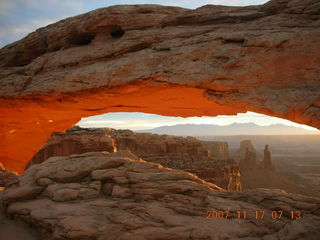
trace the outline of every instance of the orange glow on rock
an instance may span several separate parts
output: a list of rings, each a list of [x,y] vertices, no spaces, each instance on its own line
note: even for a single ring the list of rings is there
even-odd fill
[[[0,158],[6,169],[20,173],[24,170],[24,166],[41,147],[46,141],[52,132],[57,131],[64,131],[78,122],[81,118],[110,112],[141,112],[172,116],[188,117],[193,116],[215,116],[221,114],[225,114],[230,115],[245,111],[245,109],[228,107],[220,105],[206,98],[203,89],[194,88],[171,84],[147,84],[143,82],[138,82],[134,84],[129,84],[122,87],[104,90],[99,90],[69,95],[55,98],[43,97],[35,97],[31,99],[2,99],[0,102],[0,109],[1,113],[0,120],[0,130],[1,134],[0,141],[1,148]]]

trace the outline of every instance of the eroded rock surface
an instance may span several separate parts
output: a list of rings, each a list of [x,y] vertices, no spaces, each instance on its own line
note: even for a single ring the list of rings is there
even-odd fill
[[[2,206],[0,206],[0,239],[3,240],[39,240],[38,235],[35,229],[32,229],[28,224],[15,221],[7,217],[4,212],[2,208]],[[4,191],[0,191],[0,202],[1,204],[1,200],[3,192]]]
[[[6,170],[0,162],[0,188],[3,188],[13,183],[18,179],[18,175],[16,173],[12,172]]]
[[[278,190],[255,190],[247,192],[228,192],[222,191],[215,185],[204,181],[187,172],[165,168],[158,164],[146,162],[127,152],[108,153],[101,152],[61,157],[53,157],[42,163],[30,167],[20,178],[18,183],[5,190],[2,199],[7,213],[15,219],[26,222],[34,226],[42,235],[46,239],[122,239],[200,239],[294,239],[318,239],[320,219],[319,213],[320,199],[306,197],[301,195],[287,194]],[[294,211],[298,210],[302,213],[300,220],[292,220],[289,214],[285,214],[279,219],[271,219],[271,210]],[[231,211],[229,219],[207,219],[208,212],[213,210],[227,210]],[[248,219],[237,219],[236,210],[248,211]],[[265,211],[266,215],[263,219],[254,219],[254,210]]]
[[[320,24],[319,18],[320,6],[317,0],[273,0],[261,6],[240,7],[229,7],[208,5],[194,10],[153,5],[115,6],[101,9],[63,20],[33,32],[23,39],[0,49],[0,130],[1,160],[7,169],[22,171],[25,163],[31,159],[53,131],[63,131],[77,123],[83,117],[109,112],[118,112],[135,111],[176,116],[214,116],[220,114],[234,114],[239,112],[252,111],[280,117],[320,128],[319,66]],[[14,149],[21,147],[19,152]]]

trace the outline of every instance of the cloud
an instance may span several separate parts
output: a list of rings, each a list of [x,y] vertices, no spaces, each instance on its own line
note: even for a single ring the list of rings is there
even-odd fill
[[[56,22],[56,19],[47,19],[44,18],[40,19],[34,19],[21,24],[5,24],[1,26],[0,31],[0,47],[19,39],[23,38],[23,37],[41,27],[43,27],[52,23]]]
[[[13,8],[14,8],[15,4],[15,2],[11,0],[1,0],[0,3],[0,13],[2,14],[6,14],[8,11],[9,10]]]
[[[39,28],[71,16],[80,14],[89,11],[85,4],[85,1],[71,0],[66,1],[54,0],[1,0],[0,5],[0,47],[20,39],[29,33],[34,31]]]

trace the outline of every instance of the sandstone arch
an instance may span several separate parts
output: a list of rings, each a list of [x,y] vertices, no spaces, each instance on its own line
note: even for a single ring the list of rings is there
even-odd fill
[[[205,6],[195,10],[153,5],[118,6],[101,9],[63,20],[36,31],[21,40],[0,49],[0,141],[1,148],[0,159],[8,169],[22,171],[24,165],[41,146],[52,131],[62,131],[70,127],[84,117],[108,112],[133,111],[178,116],[210,116],[252,111],[288,119],[297,122],[320,128],[320,63],[320,3],[315,0],[292,1],[288,0],[273,0],[263,5],[246,7]]]

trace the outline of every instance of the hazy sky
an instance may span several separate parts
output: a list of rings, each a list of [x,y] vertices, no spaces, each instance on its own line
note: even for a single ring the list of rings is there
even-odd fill
[[[20,39],[36,29],[47,25],[68,17],[73,16],[93,10],[104,7],[121,4],[158,4],[176,6],[187,8],[196,8],[206,4],[227,5],[241,6],[250,5],[258,5],[267,2],[266,0],[196,0],[182,0],[178,1],[170,0],[121,0],[117,1],[89,0],[0,0],[0,47]]]
[[[251,122],[263,126],[280,123],[288,126],[292,126],[301,127],[306,129],[315,131],[314,133],[320,134],[320,131],[305,125],[294,123],[290,121],[261,114],[250,112],[246,112],[248,113],[231,116],[222,115],[215,117],[191,117],[187,118],[177,117],[170,117],[158,115],[151,114],[135,113],[110,113],[91,117],[82,119],[78,124],[82,127],[109,127],[119,129],[127,129],[136,130],[149,129],[158,127],[166,125],[185,124],[206,124],[225,125],[229,125],[235,123],[246,123]]]
[[[207,4],[226,5],[240,6],[264,4],[268,0],[182,0],[178,1],[168,0],[127,0],[113,1],[91,0],[0,0],[0,47],[20,39],[40,27],[42,27],[68,17],[73,16],[99,8],[120,4],[158,4],[176,6],[187,8],[196,8]],[[202,117],[182,118],[168,117],[150,114],[134,113],[112,113],[84,119],[79,123],[83,126],[110,127],[117,128],[146,129],[166,125],[170,125],[187,123],[227,125],[237,122],[253,122],[260,125],[266,125],[280,123],[290,125],[307,127],[284,120],[253,113],[241,114],[237,116]]]

